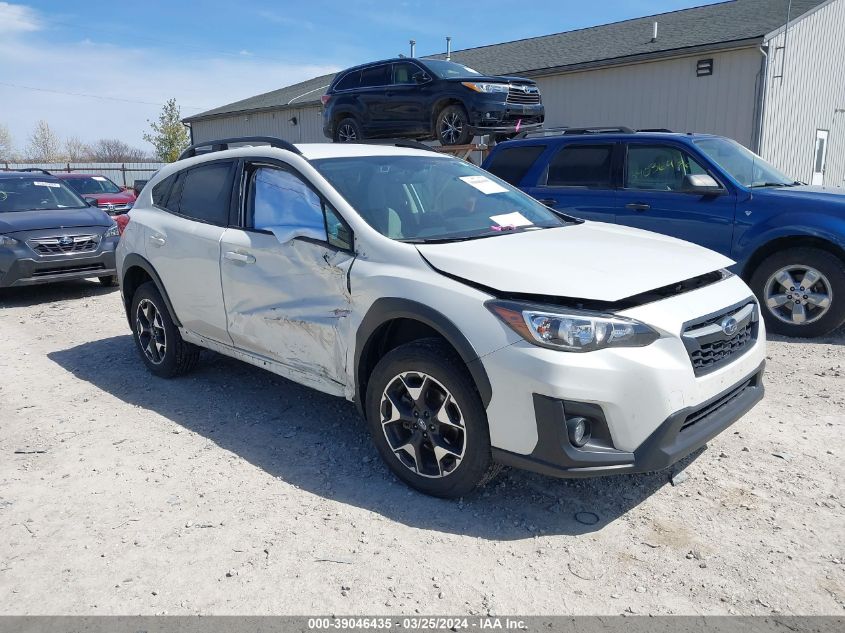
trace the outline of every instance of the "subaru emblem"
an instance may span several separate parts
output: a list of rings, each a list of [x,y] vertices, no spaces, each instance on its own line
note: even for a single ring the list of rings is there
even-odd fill
[[[58,244],[62,247],[67,247],[72,246],[74,242],[72,238],[68,236],[62,236],[59,240]]]
[[[723,332],[726,336],[731,336],[736,333],[738,328],[738,324],[735,318],[731,317],[726,317],[721,323],[721,328]]]

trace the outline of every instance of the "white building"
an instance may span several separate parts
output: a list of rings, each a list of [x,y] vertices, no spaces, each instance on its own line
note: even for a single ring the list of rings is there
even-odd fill
[[[845,0],[735,0],[574,31],[452,52],[452,59],[485,73],[533,77],[540,85],[546,107],[546,126],[620,126],[706,132],[732,137],[759,153],[796,179],[820,184],[845,186]],[[320,98],[334,76],[327,75],[188,117],[194,142],[244,135],[272,135],[296,142],[323,142]]]

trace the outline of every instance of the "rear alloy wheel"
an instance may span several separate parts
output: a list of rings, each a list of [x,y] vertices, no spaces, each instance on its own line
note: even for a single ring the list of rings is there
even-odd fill
[[[138,287],[133,298],[130,311],[135,342],[146,367],[154,374],[163,377],[174,377],[188,372],[195,366],[199,355],[199,348],[184,341],[175,325],[157,288],[153,282],[147,282]]]
[[[773,332],[788,336],[809,337],[824,335],[842,324],[845,319],[845,263],[831,253],[813,248],[795,248],[776,253],[763,261],[752,277],[751,284],[761,304],[768,328]]]
[[[339,143],[353,143],[358,142],[363,139],[361,128],[356,119],[349,117],[340,121],[336,127],[333,141]]]
[[[398,478],[412,487],[427,494],[450,498],[464,496],[493,478],[499,469],[492,461],[488,427],[484,407],[464,364],[452,349],[437,339],[427,339],[403,345],[390,351],[380,360],[368,381],[365,411],[370,432],[382,458]]]
[[[471,133],[469,127],[469,122],[467,114],[463,107],[459,105],[450,105],[442,110],[437,117],[435,126],[436,136],[442,145],[463,145],[468,143],[471,139]]]

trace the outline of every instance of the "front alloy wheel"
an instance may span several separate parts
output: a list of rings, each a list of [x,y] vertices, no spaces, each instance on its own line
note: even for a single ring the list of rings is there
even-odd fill
[[[768,278],[765,289],[766,305],[774,317],[788,324],[797,325],[809,324],[819,320],[828,312],[832,304],[832,288],[829,280],[820,272],[814,268],[795,264],[783,267]]]
[[[446,477],[458,467],[463,459],[466,446],[466,429],[460,408],[449,390],[428,374],[420,372],[405,372],[394,377],[383,392],[380,406],[382,430],[390,448],[402,464],[416,474],[431,478]]]

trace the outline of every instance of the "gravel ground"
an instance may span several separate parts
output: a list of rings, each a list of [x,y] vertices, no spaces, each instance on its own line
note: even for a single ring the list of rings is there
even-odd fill
[[[781,339],[770,341],[766,399],[751,413],[677,468],[673,485],[669,472],[587,480],[556,480],[512,470],[477,495],[455,503],[411,493],[379,461],[353,406],[222,356],[205,353],[196,372],[171,382],[149,376],[135,353],[117,293],[88,281],[0,293],[0,614],[484,614],[488,613],[557,614],[842,614],[845,609],[845,465],[845,333],[809,342]]]

